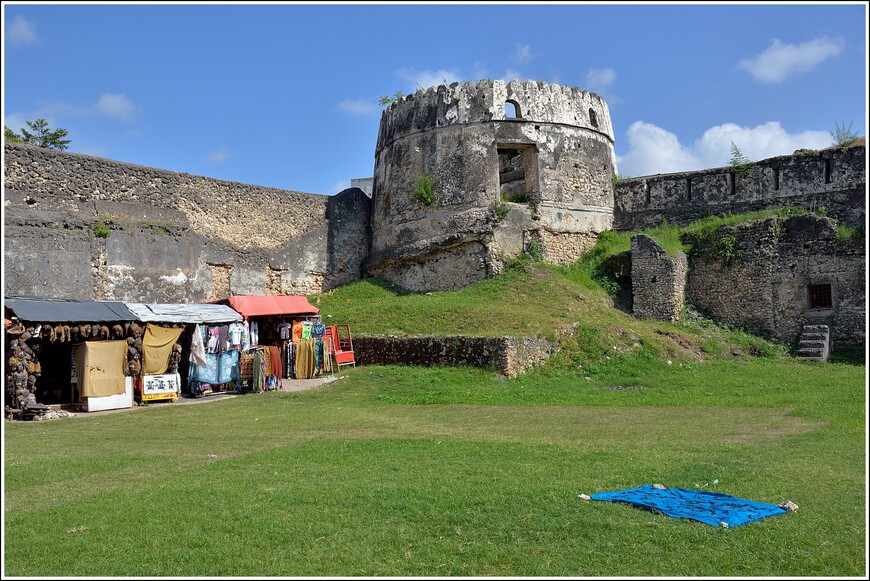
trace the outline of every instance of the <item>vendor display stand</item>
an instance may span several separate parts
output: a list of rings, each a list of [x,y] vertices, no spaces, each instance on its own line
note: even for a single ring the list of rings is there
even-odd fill
[[[142,381],[141,401],[144,403],[158,401],[166,401],[177,402],[180,391],[181,378],[179,373],[174,374],[152,375],[143,375]]]

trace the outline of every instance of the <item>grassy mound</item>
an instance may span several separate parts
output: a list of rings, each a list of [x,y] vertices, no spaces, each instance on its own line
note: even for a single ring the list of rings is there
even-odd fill
[[[675,323],[639,320],[616,307],[616,299],[604,289],[608,282],[597,275],[600,257],[608,254],[594,251],[581,262],[566,268],[545,264],[525,257],[511,263],[503,273],[455,292],[414,293],[404,290],[380,279],[366,279],[308,298],[321,309],[327,321],[349,324],[353,333],[359,335],[424,336],[428,335],[541,336],[557,343],[560,351],[549,365],[573,367],[577,365],[607,361],[612,358],[640,357],[678,361],[723,358],[781,357],[787,353],[786,347],[742,331],[727,328],[688,310],[683,320]]]

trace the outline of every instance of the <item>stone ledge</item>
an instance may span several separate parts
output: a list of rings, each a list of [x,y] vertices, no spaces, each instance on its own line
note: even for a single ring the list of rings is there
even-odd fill
[[[398,337],[356,336],[353,341],[356,364],[365,365],[462,366],[469,366],[481,368],[492,368],[509,377],[515,377],[547,361],[554,351],[554,346],[544,338],[532,337],[427,336],[423,337]]]

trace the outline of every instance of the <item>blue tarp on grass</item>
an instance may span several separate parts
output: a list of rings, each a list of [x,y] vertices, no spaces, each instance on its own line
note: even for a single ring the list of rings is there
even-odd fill
[[[687,518],[714,526],[737,527],[764,518],[789,512],[784,508],[776,505],[749,500],[714,492],[671,488],[661,489],[648,484],[637,488],[611,492],[596,493],[590,496],[591,500],[627,503],[638,507],[656,511],[675,518]]]

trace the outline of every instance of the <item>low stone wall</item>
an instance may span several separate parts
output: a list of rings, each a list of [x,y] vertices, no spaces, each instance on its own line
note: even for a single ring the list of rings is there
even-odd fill
[[[357,364],[367,365],[458,366],[470,366],[482,368],[493,368],[507,376],[513,377],[547,361],[553,352],[553,345],[545,339],[534,337],[483,337],[461,336],[425,337],[372,337],[358,336],[353,339],[355,360]]]

